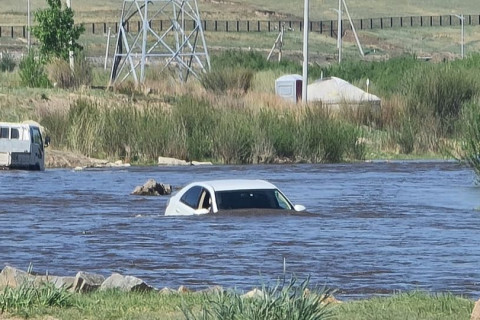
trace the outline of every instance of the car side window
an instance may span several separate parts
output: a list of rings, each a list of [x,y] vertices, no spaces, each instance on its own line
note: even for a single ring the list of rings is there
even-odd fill
[[[181,197],[180,201],[192,208],[197,209],[199,204],[200,198],[202,191],[202,187],[198,186],[194,186],[187,191],[186,191],[184,195]]]

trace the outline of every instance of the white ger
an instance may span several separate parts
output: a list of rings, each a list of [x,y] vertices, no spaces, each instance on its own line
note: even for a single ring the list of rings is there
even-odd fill
[[[0,169],[12,169],[35,170],[45,170],[45,152],[44,148],[49,145],[49,138],[47,137],[44,145],[44,142],[40,128],[38,124],[0,122]]]
[[[213,213],[213,214],[224,211],[232,212],[232,211],[256,209],[269,211],[276,210],[289,211],[293,212],[300,211],[304,211],[305,207],[301,205],[293,205],[289,199],[272,183],[262,180],[232,179],[230,180],[218,180],[195,182],[188,185],[183,188],[170,198],[167,204],[165,215],[193,215]]]

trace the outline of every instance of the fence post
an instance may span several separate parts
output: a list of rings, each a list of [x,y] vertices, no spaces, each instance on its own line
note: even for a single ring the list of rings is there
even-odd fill
[[[410,20],[410,26],[413,27],[413,18],[411,15]]]
[[[11,38],[14,38],[14,28],[12,25],[11,30]]]
[[[370,22],[370,29],[373,29],[373,20],[371,17]]]
[[[320,33],[323,34],[323,21],[320,21]]]
[[[203,31],[206,31],[207,27],[207,25],[206,20],[203,20]]]
[[[229,24],[227,19],[225,22],[225,28],[226,32],[229,32]]]
[[[239,20],[237,20],[236,23],[236,31],[239,32]]]
[[[0,39],[2,35],[2,27],[0,25]]]
[[[92,34],[95,34],[95,23],[92,23]]]
[[[257,20],[257,31],[260,32],[261,30],[261,25],[259,20]]]
[[[430,26],[433,26],[433,16],[430,16]]]
[[[214,22],[214,31],[217,32],[218,30],[218,22],[216,19]]]
[[[421,16],[420,19],[420,26],[423,26],[423,16]]]
[[[333,20],[330,20],[330,36],[333,37]]]
[[[443,16],[440,16],[440,26],[442,26],[442,20]]]
[[[268,32],[272,31],[271,30],[271,23],[269,19],[268,24]]]
[[[247,32],[250,32],[250,22],[251,21],[247,20]]]
[[[27,27],[23,26],[23,38],[26,38],[26,28]]]
[[[380,18],[380,28],[383,29],[383,18]]]

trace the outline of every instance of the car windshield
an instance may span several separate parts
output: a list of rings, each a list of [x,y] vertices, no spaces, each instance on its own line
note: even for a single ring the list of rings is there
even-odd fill
[[[292,206],[279,190],[275,189],[254,189],[252,190],[238,190],[218,191],[215,193],[216,197],[217,207],[220,210],[245,209],[253,208],[278,209],[283,209],[292,210]]]

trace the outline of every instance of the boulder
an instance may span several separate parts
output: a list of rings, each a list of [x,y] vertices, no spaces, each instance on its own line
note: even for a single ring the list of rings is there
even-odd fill
[[[157,183],[154,179],[150,179],[142,186],[137,186],[132,193],[134,195],[146,195],[153,196],[166,195],[170,195],[172,191],[172,187],[168,184]]]
[[[52,283],[53,283],[56,288],[61,289],[59,288],[69,289],[73,288],[76,277],[58,276],[50,276],[47,280]]]
[[[186,161],[174,158],[166,157],[158,157],[158,165],[163,165],[170,166],[168,165],[179,166],[184,166],[189,165],[191,164]]]
[[[167,287],[162,288],[164,289],[159,290],[159,293],[162,294],[173,294],[178,293],[175,290]]]
[[[4,289],[6,287],[17,288],[26,281],[34,281],[35,278],[36,277],[24,271],[8,266],[7,266],[0,272],[0,289]]]
[[[105,277],[101,275],[84,272],[81,271],[77,273],[74,281],[72,289],[75,293],[76,292],[84,293],[93,291],[99,288],[105,280]]]
[[[116,289],[127,292],[138,291],[136,292],[142,291],[141,292],[153,290],[153,288],[140,279],[132,276],[124,276],[118,273],[114,273],[104,281],[101,285],[100,290]]]
[[[186,286],[182,285],[178,288],[177,292],[180,293],[187,293],[191,292]]]
[[[203,162],[197,161],[193,161],[190,163],[194,166],[208,166],[213,165],[212,162]]]
[[[243,298],[263,298],[265,297],[265,293],[263,291],[256,288],[254,288],[254,289],[246,293],[241,296]]]
[[[474,308],[472,312],[470,320],[480,320],[480,299],[475,303]]]

